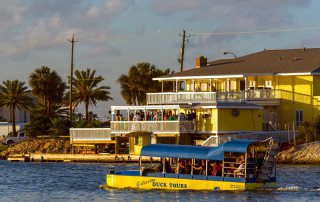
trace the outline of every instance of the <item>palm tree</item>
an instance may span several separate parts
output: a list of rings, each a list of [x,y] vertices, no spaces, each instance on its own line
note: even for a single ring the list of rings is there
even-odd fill
[[[31,97],[30,96],[30,92],[25,85],[25,82],[21,82],[17,80],[6,80],[8,81],[3,81],[3,83],[0,87],[0,107],[5,106],[9,108],[11,117],[13,135],[15,136],[16,134],[15,119],[15,112],[16,108],[20,110],[24,109],[28,109],[33,105],[33,101]]]
[[[104,79],[103,77],[99,76],[95,76],[96,71],[90,69],[88,67],[86,71],[81,71],[77,70],[74,72],[75,76],[73,83],[73,106],[76,106],[81,103],[84,103],[85,107],[85,118],[87,122],[88,120],[88,111],[89,105],[93,105],[96,106],[97,101],[107,101],[113,99],[109,96],[110,92],[108,90],[111,88],[108,86],[98,86]]]
[[[42,107],[43,107],[47,117],[51,118],[55,116],[55,109],[61,107],[63,100],[63,95],[66,88],[66,84],[63,82],[62,78],[58,75],[56,71],[51,71],[49,67],[45,66],[42,66],[42,67],[35,70],[30,76],[30,78],[29,83],[32,88],[32,94],[37,97],[41,106]]]
[[[171,74],[170,69],[162,70],[158,69],[153,65],[149,63],[139,63],[136,65],[131,66],[128,72],[128,75],[122,74],[117,81],[120,85],[121,89],[121,94],[127,104],[132,105],[140,105],[146,103],[146,92],[157,92],[161,90],[161,85],[156,81],[151,80],[155,77],[158,77],[164,75]]]

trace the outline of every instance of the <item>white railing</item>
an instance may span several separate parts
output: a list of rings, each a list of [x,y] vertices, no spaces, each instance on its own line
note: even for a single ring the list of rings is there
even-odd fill
[[[176,92],[154,93],[147,93],[147,102],[150,106],[150,104],[171,104],[194,103],[209,103],[226,102],[230,101],[231,102],[239,102],[243,100],[252,99],[268,99],[281,98],[281,93],[279,90],[265,89],[252,89],[252,90],[237,92]]]
[[[221,144],[232,140],[239,139],[245,139],[260,140],[264,140],[271,137],[275,140],[280,143],[293,141],[289,131],[259,131],[257,132],[251,132],[240,134],[231,134],[217,135],[211,136],[202,143],[202,146],[208,146],[215,147]]]
[[[71,143],[78,142],[86,142],[86,141],[90,142],[99,141],[107,141],[111,140],[111,128],[70,128],[70,141]]]
[[[247,91],[243,91],[243,96],[241,96],[245,99],[268,99],[281,98],[281,92],[280,90],[264,89],[251,89]],[[246,94],[246,98],[245,96]]]
[[[111,129],[113,134],[136,132],[137,131],[142,131],[158,133],[176,133],[191,132],[195,130],[195,124],[191,121],[111,121]]]

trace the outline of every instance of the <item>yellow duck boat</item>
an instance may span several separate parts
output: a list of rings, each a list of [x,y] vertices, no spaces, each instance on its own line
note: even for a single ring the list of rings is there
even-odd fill
[[[153,189],[168,190],[195,190],[212,191],[227,190],[231,191],[240,190],[251,190],[274,186],[276,181],[276,168],[275,159],[278,148],[278,144],[271,138],[262,141],[238,139],[223,143],[217,147],[207,147],[183,145],[155,144],[144,146],[141,151],[141,156],[154,157],[160,157],[160,165],[148,164],[143,165],[140,157],[139,170],[115,171],[111,171],[106,176],[106,187],[111,188],[129,188],[147,190]]]

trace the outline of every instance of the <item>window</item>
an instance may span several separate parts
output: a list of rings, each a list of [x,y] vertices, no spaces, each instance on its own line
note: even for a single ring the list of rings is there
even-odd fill
[[[208,83],[200,83],[201,88],[201,92],[205,92],[208,91]]]
[[[230,90],[232,91],[236,91],[237,85],[236,81],[232,80],[231,82],[230,80]]]
[[[295,123],[296,127],[300,127],[303,121],[303,110],[299,109],[300,110],[296,110],[295,115]]]
[[[266,80],[265,83],[265,88],[272,88],[272,80]]]
[[[249,83],[249,88],[255,88],[256,87],[256,83],[255,80],[250,80]]]

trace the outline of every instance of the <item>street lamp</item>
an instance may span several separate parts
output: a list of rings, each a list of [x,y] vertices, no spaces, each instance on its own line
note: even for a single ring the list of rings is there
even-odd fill
[[[230,54],[234,56],[234,58],[238,58],[237,57],[234,53],[226,51],[222,53],[224,54],[222,55],[225,55]]]

